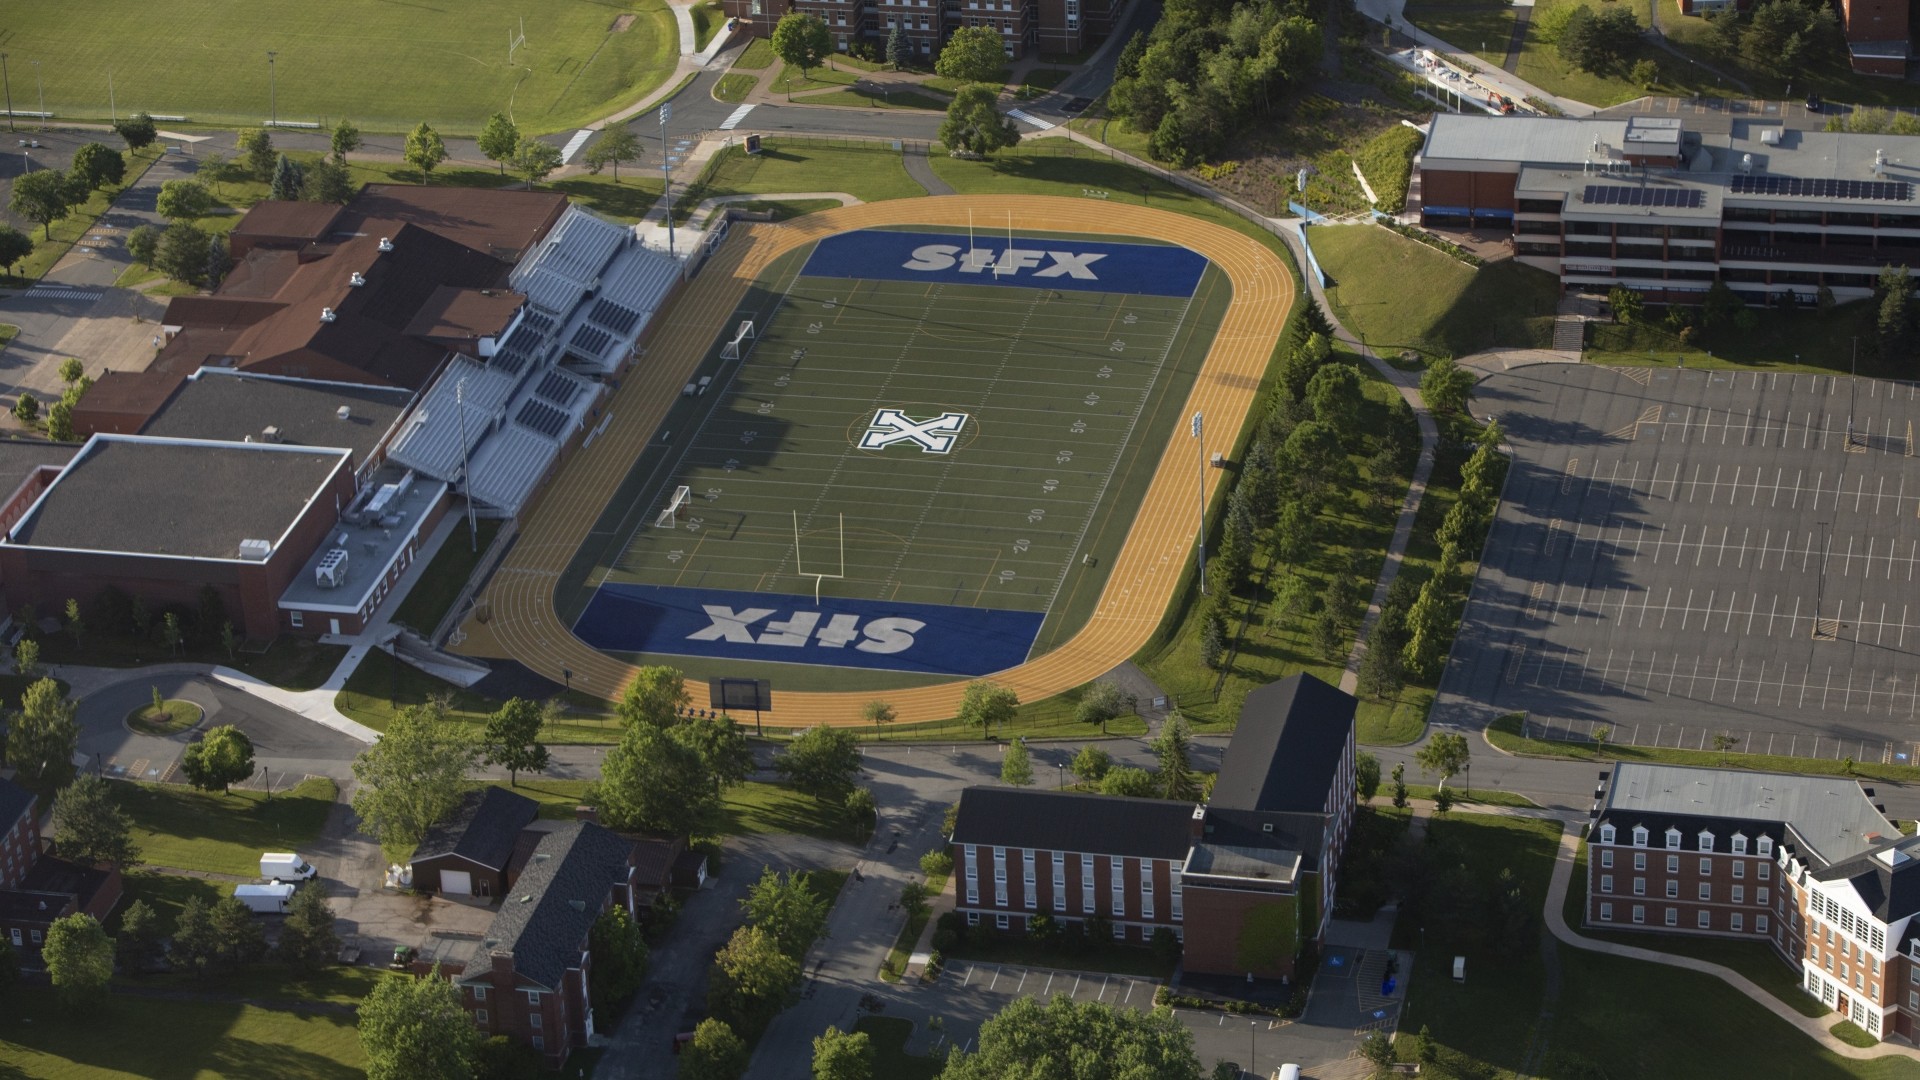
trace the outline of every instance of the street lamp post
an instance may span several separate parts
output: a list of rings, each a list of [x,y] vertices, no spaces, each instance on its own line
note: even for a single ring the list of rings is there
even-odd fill
[[[659,114],[660,135],[662,146],[662,167],[665,180],[664,198],[666,210],[666,221],[669,237],[669,254],[674,255],[675,245],[672,200],[671,157],[667,140],[667,125],[671,116],[671,101],[660,105]]]
[[[40,74],[40,60],[31,61],[35,71],[35,78],[39,104],[40,120],[40,131],[44,132],[46,128],[46,113],[44,97],[44,88]]]
[[[1250,1020],[1250,1043],[1249,1064],[1248,1072],[1258,1078],[1256,1042],[1258,1020]]]
[[[1199,586],[1202,596],[1207,594],[1205,540],[1205,514],[1206,460],[1203,433],[1203,414],[1197,411],[1191,419],[1191,432],[1198,449],[1199,511],[1198,556]]]
[[[270,77],[270,126],[277,127],[277,88],[276,63],[277,51],[270,50],[266,52],[269,59]]]
[[[1056,767],[1058,771],[1058,790],[1064,790],[1064,781],[1065,763],[1057,762]]]
[[[4,85],[7,120],[10,133],[16,130],[10,90],[10,76],[7,70],[7,53],[0,51],[0,85]]]

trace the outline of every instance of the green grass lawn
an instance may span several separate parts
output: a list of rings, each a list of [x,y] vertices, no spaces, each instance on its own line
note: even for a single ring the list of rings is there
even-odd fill
[[[932,915],[930,905],[927,910],[911,915],[896,936],[896,940],[884,961],[879,974],[884,981],[897,983],[901,980],[911,959],[912,952]],[[936,874],[928,877],[924,883],[930,900],[943,892],[948,881],[948,874]]]
[[[89,633],[77,644],[67,634],[40,635],[43,664],[80,664],[114,667],[134,667],[171,660],[210,663],[234,668],[275,686],[291,690],[316,689],[330,676],[347,651],[347,646],[322,644],[311,639],[282,636],[263,653],[240,652],[231,657],[217,645],[186,647],[170,659],[161,645],[151,641]]]
[[[168,699],[161,702],[161,708],[156,711],[151,703],[141,705],[130,712],[126,719],[128,727],[142,734],[163,736],[177,733],[196,725],[203,715],[203,710],[196,704],[184,700]]]
[[[350,718],[382,731],[399,711],[445,694],[450,700],[449,719],[478,727],[504,703],[446,682],[409,665],[380,650],[372,650],[361,663],[335,698],[335,707]],[[577,693],[565,696],[569,707],[564,721],[548,725],[541,737],[550,744],[573,743],[612,743],[618,741],[619,729],[607,702]]]
[[[1453,795],[1456,807],[1478,804],[1482,805],[1527,808],[1534,808],[1539,805],[1523,794],[1496,789],[1469,789],[1451,784],[1447,790]],[[1408,783],[1409,798],[1430,800],[1434,799],[1438,789],[1436,785]],[[1391,779],[1384,779],[1382,789],[1390,803],[1391,797]]]
[[[925,190],[906,173],[901,153],[881,146],[837,147],[791,139],[767,139],[760,154],[750,156],[737,146],[717,153],[699,179],[675,198],[675,211],[682,219],[691,214],[699,202],[707,197],[742,194],[772,194],[817,191],[846,192],[866,202],[922,196]]]
[[[785,63],[769,89],[773,92],[787,94],[838,87],[850,86],[859,78],[860,72],[839,69],[827,66],[814,66],[803,73],[801,68]]]
[[[822,199],[817,200],[801,199],[796,200],[752,199],[717,206],[708,217],[709,223],[730,209],[752,212],[764,211],[772,213],[774,221],[783,221],[810,213],[843,205],[838,200]]]
[[[950,102],[931,95],[912,91],[895,91],[887,93],[861,88],[848,88],[827,93],[812,95],[801,99],[808,104],[885,109],[908,109],[944,111]]]
[[[1362,698],[1356,715],[1357,737],[1361,743],[1376,746],[1393,746],[1404,745],[1417,741],[1424,735],[1426,718],[1435,695],[1435,689],[1411,684],[1404,687],[1392,702]]]
[[[4,353],[7,346],[18,336],[20,329],[17,325],[0,323],[0,353]]]
[[[708,833],[719,836],[761,834],[795,833],[831,840],[857,840],[859,831],[849,826],[843,811],[779,783],[748,781],[725,790],[720,816],[708,825]],[[552,820],[572,820],[575,816],[575,808],[586,800],[591,781],[549,779],[537,774],[523,774],[513,792],[537,801],[541,818]],[[508,787],[505,781],[494,781],[493,786]]]
[[[1503,63],[1515,19],[1515,8],[1506,0],[1417,0],[1404,8],[1406,21],[1429,32],[1457,48],[1469,51],[1496,70]]]
[[[170,931],[187,900],[196,899],[209,905],[231,894],[232,887],[224,882],[157,872],[136,870],[123,873],[124,899],[107,921],[106,928],[109,933],[118,933],[120,919],[128,906],[136,900],[143,901],[156,912],[163,930]]]
[[[172,0],[163,19],[130,20],[115,0],[71,0],[65,3],[25,5],[10,20],[9,52],[37,60],[48,109],[65,118],[108,117],[107,73],[111,69],[119,115],[135,110],[189,116],[198,123],[257,124],[275,107],[280,119],[330,124],[346,116],[368,130],[404,130],[424,119],[446,133],[472,133],[495,111],[508,111],[525,132],[571,129],[614,112],[660,85],[678,60],[678,29],[662,0],[549,0],[534,11],[508,0],[468,0],[456,6],[347,0],[295,9],[267,7],[238,0]],[[528,15],[525,43],[509,63],[508,42]],[[278,53],[272,66],[264,52]]]
[[[739,72],[730,72],[718,81],[713,91],[713,96],[718,100],[731,103],[743,102],[758,82],[758,75]]]
[[[769,39],[756,37],[750,41],[733,65],[736,70],[762,71],[770,67],[777,59]]]
[[[1520,737],[1519,713],[1498,718],[1488,726],[1487,739],[1496,747],[1509,753],[1564,758],[1596,762],[1631,761],[1807,774],[1844,776],[1908,783],[1920,781],[1920,767],[1777,755],[1640,747],[1610,742],[1598,746],[1591,742],[1571,742]]]
[[[151,1080],[252,1080],[259,1077],[299,1077],[305,1080],[358,1080],[367,1066],[352,1015],[340,1014],[312,1016],[248,1006],[157,999],[115,995],[79,1011],[64,1008],[53,994],[39,991],[18,993],[0,1023],[0,1073],[46,1080],[113,1080],[137,1076]]]
[[[1554,276],[1508,259],[1475,269],[1435,249],[1379,227],[1358,225],[1311,228],[1309,232],[1314,252],[1330,280],[1328,297],[1334,316],[1377,352],[1388,355],[1411,349],[1426,355],[1463,355],[1495,346],[1542,347],[1549,344],[1558,291]]]
[[[691,7],[689,14],[695,30],[694,52],[703,51],[718,30],[725,25],[726,19],[721,3],[716,0],[705,0]]]
[[[961,80],[937,75],[923,80],[923,85],[932,90],[951,94],[970,84],[970,80]],[[993,78],[987,81],[989,85],[1003,86],[1011,74],[1011,69],[1003,66]]]
[[[118,981],[124,986],[211,992],[266,1003],[319,1003],[357,1005],[387,973],[384,968],[356,965],[327,967],[309,976],[299,976],[283,964],[267,961],[222,973],[213,981],[182,973],[170,973],[140,976],[121,976]]]
[[[944,1067],[945,1057],[922,1057],[908,1054],[904,1047],[914,1032],[914,1022],[902,1018],[866,1015],[855,1021],[854,1032],[867,1034],[873,1054],[873,1075],[888,1080],[937,1080]]]
[[[499,518],[477,521],[477,545],[466,528],[460,528],[450,535],[421,576],[393,612],[392,620],[415,629],[424,635],[431,634],[448,611],[474,571],[483,555],[489,550],[503,523]]]
[[[996,729],[992,734],[997,738],[1088,738],[1100,735],[1127,737],[1144,735],[1147,730],[1146,722],[1133,712],[1113,719],[1101,728],[1079,722],[1074,714],[1090,683],[1061,694],[1035,702],[1023,702],[1019,707],[1016,718],[1006,729]],[[853,729],[862,740],[918,742],[979,741],[987,736],[980,730],[953,719],[908,725],[890,724],[879,727],[863,726]],[[885,693],[876,693],[875,698],[885,699]]]
[[[311,777],[269,798],[259,791],[199,792],[182,786],[129,782],[114,791],[133,821],[133,837],[144,863],[178,869],[256,877],[261,851],[298,851],[317,836],[338,793],[333,781]]]
[[[1674,366],[1683,359],[1686,367],[1836,374],[1849,374],[1853,369],[1852,339],[1872,340],[1878,305],[1866,300],[1841,305],[1824,314],[1805,308],[1789,312],[1770,308],[1754,309],[1758,322],[1750,333],[1727,324],[1685,344],[1668,330],[1659,312],[1638,325],[1591,322],[1586,360],[1597,363],[1636,366]],[[1862,349],[1857,368],[1862,376],[1905,378],[1910,374],[1907,364],[1882,362],[1872,349]]]

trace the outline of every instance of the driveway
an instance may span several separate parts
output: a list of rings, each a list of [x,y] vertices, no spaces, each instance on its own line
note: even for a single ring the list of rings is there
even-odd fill
[[[135,671],[124,680],[87,694],[78,704],[79,751],[108,775],[151,781],[170,780],[182,750],[202,732],[217,725],[235,725],[253,741],[257,764],[271,771],[274,788],[309,774],[327,776],[342,782],[351,778],[350,762],[365,746],[361,743],[237,689],[202,676],[179,673],[141,675]],[[135,733],[124,723],[128,713],[149,700],[156,687],[164,697],[192,701],[206,712],[198,728],[170,736],[152,736]]]

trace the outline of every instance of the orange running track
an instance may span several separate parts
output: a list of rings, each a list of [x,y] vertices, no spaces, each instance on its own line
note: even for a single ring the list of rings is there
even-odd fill
[[[877,226],[966,226],[970,215],[989,230],[1014,229],[1154,238],[1183,245],[1208,258],[1229,277],[1234,293],[1182,415],[1203,411],[1215,432],[1237,432],[1254,400],[1294,298],[1293,278],[1284,261],[1256,240],[1220,225],[1167,211],[1088,200],[1042,196],[945,196],[865,204],[817,212],[781,225],[740,225],[655,327],[644,361],[631,372],[611,402],[612,421],[591,447],[576,451],[526,512],[519,538],[474,607],[487,619],[466,618],[457,653],[512,659],[558,682],[570,669],[574,688],[616,699],[636,669],[576,639],[554,610],[555,585],[603,510],[756,279],[781,255],[830,234]],[[1196,535],[1196,452],[1183,424],[1162,453],[1125,545],[1112,566],[1094,614],[1070,640],[1044,655],[990,677],[1030,703],[1101,677],[1146,645],[1189,569]],[[876,692],[776,692],[770,718],[784,726],[863,724],[859,710]],[[954,717],[966,682],[885,691],[902,724]],[[1228,474],[1208,471],[1209,505]]]

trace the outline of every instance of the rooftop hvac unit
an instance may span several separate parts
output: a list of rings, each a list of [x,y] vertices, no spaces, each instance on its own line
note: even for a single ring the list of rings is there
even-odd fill
[[[1779,145],[1781,138],[1781,131],[1778,129],[1763,129],[1760,133],[1760,141],[1766,145]]]
[[[392,252],[394,249],[394,245],[391,239],[387,237],[381,237],[378,243],[378,250],[382,252]]]
[[[1754,169],[1754,159],[1752,153],[1745,153],[1742,156],[1739,166],[1741,173],[1751,174]]]
[[[315,569],[315,583],[317,587],[330,589],[338,587],[346,582],[349,553],[345,548],[336,548],[327,551]]]
[[[252,561],[264,561],[271,555],[273,548],[272,542],[264,539],[243,539],[238,546],[238,554],[241,559]]]
[[[260,438],[262,442],[269,443],[276,443],[280,442],[280,429],[276,426],[267,426],[262,430]]]
[[[350,275],[349,285],[353,287],[360,287],[366,285],[366,279],[363,273],[356,271]]]
[[[382,516],[402,492],[398,483],[388,483],[380,486],[373,498],[369,501],[365,508],[365,512],[370,516]]]
[[[349,406],[343,405],[337,409],[336,415],[338,420],[345,421],[351,419],[351,410]]]
[[[333,307],[323,307],[320,317],[320,321],[324,323],[331,323],[335,321],[336,317]]]

